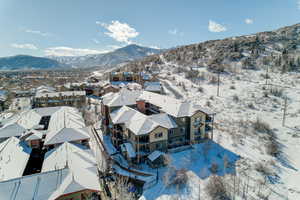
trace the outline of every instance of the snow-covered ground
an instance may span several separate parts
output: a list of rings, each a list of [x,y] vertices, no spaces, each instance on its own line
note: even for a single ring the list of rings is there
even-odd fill
[[[294,73],[281,74],[274,72],[270,72],[268,81],[269,85],[265,85],[264,71],[244,70],[237,70],[237,74],[225,73],[221,74],[220,95],[217,97],[217,84],[211,82],[211,76],[216,76],[209,72],[204,68],[200,70],[203,74],[202,79],[191,81],[185,78],[184,73],[176,74],[174,66],[167,64],[161,68],[160,78],[168,82],[172,89],[166,89],[168,95],[174,96],[173,91],[180,92],[184,99],[204,106],[208,106],[217,112],[215,119],[214,143],[221,145],[219,147],[241,158],[236,163],[235,171],[240,180],[242,185],[247,183],[251,189],[246,194],[253,199],[261,199],[265,196],[269,196],[269,199],[300,199],[300,158],[299,160],[300,151],[300,74]],[[178,197],[180,199],[199,199],[199,187],[202,188],[200,196],[204,197],[207,195],[204,189],[209,177],[205,178],[201,177],[200,169],[203,164],[203,154],[199,151],[197,160],[187,167],[189,176],[188,184],[179,195],[175,192],[177,188],[165,187],[161,181],[154,187],[148,190],[144,191],[143,199],[173,199]],[[281,153],[276,157],[269,154],[267,150],[267,145],[269,141],[266,133],[261,133],[253,129],[253,124],[257,119],[270,125],[270,128],[277,138]],[[176,168],[179,168],[187,162],[181,162],[183,158],[189,160],[191,151],[184,151],[178,160],[176,155],[170,154],[175,158],[172,162]],[[287,112],[285,126],[282,126],[284,99],[285,94],[287,97]],[[282,96],[275,96],[269,92],[272,89],[282,90]],[[259,164],[268,169],[268,176],[265,176],[259,169]],[[213,155],[209,158],[213,160],[218,159],[217,155]],[[236,199],[243,199],[238,194]],[[162,173],[166,169],[160,169]]]

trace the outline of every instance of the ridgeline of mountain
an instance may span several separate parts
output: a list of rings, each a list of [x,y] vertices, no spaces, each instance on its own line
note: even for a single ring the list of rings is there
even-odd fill
[[[245,36],[233,37],[225,39],[208,41],[201,43],[183,46],[166,51],[159,54],[147,57],[141,60],[130,62],[122,67],[135,71],[138,71],[147,66],[158,69],[157,68],[162,65],[168,63],[168,65],[187,67],[204,66],[211,70],[226,70],[233,71],[237,68],[255,69],[264,68],[267,66],[278,69],[282,72],[291,71],[300,71],[300,24],[289,26],[274,31],[262,32]]]
[[[104,67],[102,68],[113,66],[123,63],[128,62],[146,57],[147,56],[160,53],[163,50],[140,46],[133,44],[115,50],[111,52],[101,54],[97,54],[82,56],[69,56],[55,57],[53,56],[49,58],[54,59],[61,63],[63,63],[71,66],[76,68],[95,67],[99,66],[100,67]]]
[[[66,65],[58,62],[58,61],[52,59],[41,57],[37,57],[25,55],[15,55],[17,56],[5,57],[0,58],[0,70],[17,70],[36,69],[42,69],[59,68],[66,67]]]

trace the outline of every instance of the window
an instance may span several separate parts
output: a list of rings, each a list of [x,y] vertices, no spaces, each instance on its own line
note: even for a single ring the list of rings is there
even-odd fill
[[[163,133],[155,133],[155,138],[159,138],[163,136]]]
[[[173,135],[174,133],[174,129],[169,129],[168,132],[169,135]]]
[[[156,149],[160,149],[162,146],[162,144],[161,143],[157,143],[156,145]]]
[[[181,118],[182,123],[183,122],[186,122],[186,120],[184,116],[183,118]]]
[[[183,132],[185,135],[186,131],[185,127],[181,127],[180,130],[180,131],[183,135]]]

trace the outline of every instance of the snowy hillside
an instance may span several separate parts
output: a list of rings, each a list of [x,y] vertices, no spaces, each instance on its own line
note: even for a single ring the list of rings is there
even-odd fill
[[[226,72],[220,74],[220,95],[217,97],[217,74],[208,71],[205,67],[196,68],[192,71],[197,76],[191,76],[181,67],[173,63],[168,63],[165,58],[161,57],[162,63],[157,67],[160,72],[160,78],[163,82],[168,95],[177,97],[203,105],[208,106],[217,112],[214,133],[214,143],[206,153],[203,144],[197,145],[192,149],[170,155],[172,170],[184,170],[188,178],[186,184],[179,187],[166,184],[163,177],[170,173],[170,168],[159,169],[160,179],[156,186],[145,191],[141,199],[209,199],[209,185],[214,178],[212,174],[212,167],[214,162],[215,173],[221,175],[225,190],[221,192],[232,198],[241,199],[245,196],[249,199],[300,199],[300,189],[299,185],[300,175],[299,171],[300,167],[300,74],[291,72],[282,74],[275,70],[268,73],[268,78],[266,86],[265,70],[256,70],[242,69],[241,65],[235,65],[234,73]],[[285,101],[287,95],[287,104],[285,126],[282,126]],[[209,155],[205,161],[205,155]]]

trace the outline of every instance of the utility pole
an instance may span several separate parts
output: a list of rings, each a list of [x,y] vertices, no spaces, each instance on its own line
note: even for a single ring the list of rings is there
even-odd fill
[[[267,64],[266,75],[265,74],[266,84],[265,82],[266,86],[268,83],[267,79],[268,81],[268,66]]]
[[[287,96],[285,96],[284,105],[284,110],[283,117],[282,126],[285,126],[286,115],[287,103]]]
[[[218,85],[217,92],[217,96],[219,96],[219,92],[220,80],[220,69],[218,72]]]

